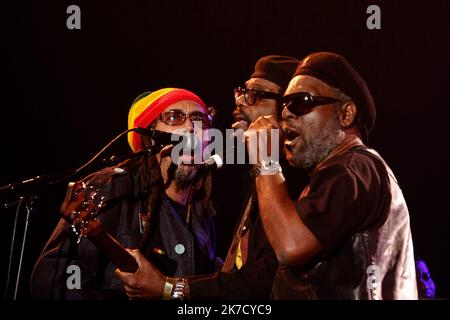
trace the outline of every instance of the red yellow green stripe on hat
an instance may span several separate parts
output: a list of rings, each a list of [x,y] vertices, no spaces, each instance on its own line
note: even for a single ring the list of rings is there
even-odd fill
[[[195,94],[185,89],[171,88],[165,88],[153,92],[134,103],[130,109],[128,117],[128,129],[139,127],[147,128],[166,108],[175,103],[182,101],[191,101],[195,102],[204,108],[205,112],[207,112],[206,104]],[[141,140],[141,135],[134,132],[128,132],[128,142],[132,150],[135,152],[139,151],[142,147]]]

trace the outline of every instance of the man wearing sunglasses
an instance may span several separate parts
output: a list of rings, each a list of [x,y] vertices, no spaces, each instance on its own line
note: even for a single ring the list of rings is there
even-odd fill
[[[271,293],[273,280],[278,266],[275,255],[268,241],[262,226],[258,211],[257,198],[252,184],[247,202],[224,265],[220,272],[206,276],[191,278],[167,278],[155,269],[153,265],[142,259],[137,262],[143,267],[140,275],[127,274],[118,272],[118,276],[126,283],[125,287],[130,297],[134,299],[153,298],[162,299],[268,299]],[[299,62],[296,58],[273,55],[263,57],[256,63],[254,72],[244,87],[235,88],[235,95],[236,109],[233,114],[236,121],[233,128],[246,130],[251,123],[261,116],[271,115],[275,117],[280,113],[282,95]]]
[[[131,159],[114,167],[106,168],[83,179],[84,184],[97,185],[100,180],[104,181],[99,191],[108,204],[99,217],[104,230],[108,231],[125,248],[140,248],[130,252],[139,260],[142,256],[149,260],[163,273],[169,276],[191,276],[211,273],[218,270],[223,262],[215,257],[215,234],[212,216],[216,213],[210,202],[211,182],[210,172],[193,163],[192,154],[182,154],[177,163],[172,162],[170,139],[166,142],[156,141],[161,137],[170,137],[172,133],[185,134],[197,134],[202,141],[202,130],[211,127],[211,117],[203,101],[196,95],[188,90],[172,88],[167,88],[140,95],[133,103],[129,112],[128,125],[129,129],[138,127],[151,129],[158,133],[155,139],[135,132],[129,132],[128,141],[132,151],[137,152],[155,145],[167,145],[155,155]],[[32,296],[37,299],[110,299],[127,298],[122,284],[114,275],[115,266],[93,244],[88,238],[82,238],[79,244],[74,241],[69,223],[61,219],[45,248],[35,267],[32,278]],[[80,267],[81,288],[71,288],[66,285],[66,280],[69,276],[66,272],[71,265]],[[76,199],[69,197],[61,208],[73,208],[87,198]]]
[[[309,171],[310,182],[295,202],[289,198],[283,174],[274,169],[276,162],[268,166],[263,159],[259,161],[260,173],[256,178],[259,208],[265,231],[281,265],[275,278],[273,295],[274,299],[417,299],[417,291],[415,279],[414,261],[408,210],[400,188],[391,170],[377,152],[365,146],[369,134],[375,122],[375,104],[364,80],[342,56],[332,53],[322,52],[309,55],[302,60],[290,83],[283,99],[282,128],[285,134],[285,154],[291,165]],[[273,117],[261,117],[249,127],[257,134],[275,128],[281,128]],[[270,149],[266,138],[258,147],[262,149]]]

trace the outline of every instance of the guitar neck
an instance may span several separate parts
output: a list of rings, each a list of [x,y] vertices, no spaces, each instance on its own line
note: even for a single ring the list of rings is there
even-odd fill
[[[110,234],[101,229],[93,234],[88,235],[89,238],[97,248],[105,254],[117,268],[124,272],[128,272],[133,273],[137,271],[138,265],[135,259],[124,249],[122,245],[115,240]]]

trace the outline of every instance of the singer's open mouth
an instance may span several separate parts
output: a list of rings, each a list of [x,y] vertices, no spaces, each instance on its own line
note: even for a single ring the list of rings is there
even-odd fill
[[[284,129],[285,137],[285,142],[290,142],[299,136],[299,133],[295,132],[288,128],[286,128]]]
[[[286,148],[290,151],[291,151],[293,144],[294,141],[300,134],[288,128],[284,128],[285,139],[284,143],[285,147]]]
[[[236,112],[237,113],[233,113],[234,118],[235,122],[244,121],[248,123],[251,123],[252,122],[245,114]]]

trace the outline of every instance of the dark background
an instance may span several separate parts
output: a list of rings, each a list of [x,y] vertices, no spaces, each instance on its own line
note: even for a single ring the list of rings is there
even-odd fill
[[[140,92],[171,86],[193,90],[218,109],[217,126],[223,130],[232,124],[231,112],[234,108],[232,90],[248,78],[257,59],[265,54],[278,54],[302,57],[313,51],[334,51],[344,55],[365,78],[377,103],[378,119],[369,144],[382,154],[396,174],[409,206],[415,251],[427,262],[440,297],[450,297],[450,254],[448,195],[450,177],[448,167],[449,125],[450,51],[449,47],[450,1],[236,1],[129,1],[117,3],[102,1],[76,1],[7,1],[4,5],[7,36],[3,38],[4,54],[2,71],[1,148],[0,185],[43,174],[55,173],[81,165],[117,134],[126,129],[129,105]],[[40,197],[33,218],[26,248],[19,294],[20,299],[28,298],[28,279],[32,265],[58,220],[58,208],[64,196],[64,184],[39,190]],[[217,218],[219,238],[219,255],[225,257],[240,204],[242,168],[234,166],[215,173],[216,202],[223,209]],[[1,209],[2,232],[0,288],[4,289],[15,210]],[[375,3],[381,7],[381,30],[367,30],[366,25],[366,7]],[[66,9],[72,3],[81,7],[81,30],[67,30],[66,25]],[[111,152],[119,154],[128,152],[124,138]],[[14,200],[14,193],[0,198],[2,203]],[[19,226],[24,224],[21,216]]]

